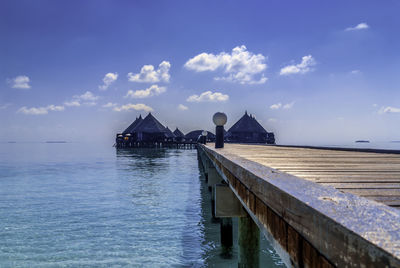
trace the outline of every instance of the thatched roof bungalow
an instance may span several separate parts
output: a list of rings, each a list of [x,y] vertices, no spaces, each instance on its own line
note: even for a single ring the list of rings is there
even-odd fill
[[[166,136],[168,140],[174,140],[176,137],[173,133],[168,127],[167,125],[166,130]]]
[[[228,142],[249,143],[263,143],[274,144],[275,142],[274,134],[271,132],[267,132],[252,115],[248,115],[246,110],[244,115],[229,129],[225,136],[225,140]]]
[[[203,130],[195,130],[190,132],[185,135],[185,139],[188,141],[191,141],[195,142],[199,140],[198,139],[202,134]],[[208,131],[207,132],[207,141],[215,141],[215,136],[212,132]]]
[[[181,138],[185,137],[185,134],[178,129],[178,127],[174,130],[173,134],[177,137],[183,137]]]
[[[176,128],[173,133],[175,135],[175,139],[178,141],[183,141],[185,139],[185,135],[177,128]]]
[[[150,113],[133,129],[133,130],[135,134],[135,140],[138,141],[156,142],[163,141],[167,138],[167,131],[165,127]]]
[[[140,124],[143,120],[142,116],[141,115],[137,118],[136,118],[130,126],[122,132],[123,135],[128,134],[133,134],[133,131],[138,124]]]

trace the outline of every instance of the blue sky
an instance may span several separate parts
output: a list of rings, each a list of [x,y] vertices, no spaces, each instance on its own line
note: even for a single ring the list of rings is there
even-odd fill
[[[0,4],[0,141],[42,141],[49,140],[88,141],[112,141],[116,132],[121,131],[139,114],[146,115],[149,110],[163,123],[173,129],[177,126],[185,132],[195,129],[213,129],[211,118],[215,111],[224,111],[228,116],[227,129],[247,110],[254,115],[268,131],[274,131],[279,143],[315,144],[352,142],[356,139],[368,139],[374,141],[400,140],[400,15],[400,2],[395,0],[381,1],[40,1],[3,0]]]

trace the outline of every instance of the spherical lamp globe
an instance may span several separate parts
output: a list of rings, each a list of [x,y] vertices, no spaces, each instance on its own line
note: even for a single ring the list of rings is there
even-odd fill
[[[207,136],[208,132],[205,130],[203,130],[201,134],[203,135],[201,136]]]
[[[227,118],[226,114],[221,112],[218,112],[213,115],[213,121],[216,126],[221,126],[225,125],[226,121],[227,123]]]

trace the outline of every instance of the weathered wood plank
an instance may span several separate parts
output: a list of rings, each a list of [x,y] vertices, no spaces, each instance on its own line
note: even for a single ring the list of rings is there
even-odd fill
[[[390,183],[384,183],[372,181],[371,183],[371,181],[366,183],[350,182],[341,182],[331,183],[333,182],[327,183],[319,183],[322,185],[329,186],[333,187],[337,189],[380,189],[384,188],[393,189],[400,189],[400,182],[398,183],[394,183],[388,182]]]
[[[342,189],[349,193],[355,194],[361,196],[367,197],[368,196],[396,196],[400,197],[400,189]]]

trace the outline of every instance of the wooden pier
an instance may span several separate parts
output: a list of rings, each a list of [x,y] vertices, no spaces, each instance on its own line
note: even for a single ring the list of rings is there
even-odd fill
[[[233,196],[244,209],[247,218],[251,218],[260,231],[270,240],[286,265],[290,267],[400,267],[400,154],[382,150],[353,150],[347,149],[337,150],[318,148],[254,145],[225,144],[225,148],[215,149],[213,144],[198,146],[199,154],[208,177],[209,185],[218,188],[221,182],[229,187]],[[253,257],[248,255],[243,257],[244,263],[239,261],[239,266],[246,267],[246,262]],[[248,252],[248,248],[244,242],[239,251]],[[222,201],[216,197],[214,201],[216,208],[221,207],[217,203]],[[232,216],[244,217],[235,211]],[[257,267],[253,258],[251,266]],[[249,236],[248,227],[244,232]]]

